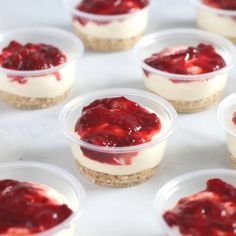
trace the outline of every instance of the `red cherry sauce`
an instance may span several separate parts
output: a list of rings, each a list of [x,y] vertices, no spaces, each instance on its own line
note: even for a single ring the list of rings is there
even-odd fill
[[[197,75],[201,74],[208,73],[218,70],[224,67],[226,64],[224,60],[215,50],[213,47],[214,46],[203,44],[202,43],[195,47],[181,48],[167,48],[159,52],[154,54],[149,58],[145,59],[144,62],[148,65],[154,68],[162,71],[171,73],[175,74],[188,75]],[[194,81],[190,79],[188,80],[183,80],[171,79],[172,83],[189,82]],[[149,72],[145,71],[148,78]]]
[[[235,236],[236,232],[236,188],[231,185],[226,183],[219,179],[211,179],[207,181],[207,187],[205,191],[200,192],[188,197],[180,199],[177,204],[173,209],[166,212],[163,216],[165,220],[170,227],[177,227],[183,236]]]
[[[203,3],[211,7],[220,9],[229,10],[236,10],[236,1],[234,0],[202,0]]]
[[[97,0],[82,0],[76,7],[77,10],[87,13],[101,15],[117,15],[131,13],[139,10],[146,7],[149,3],[149,0]],[[82,17],[75,16],[74,19],[79,21],[82,25],[85,25],[89,20]],[[106,22],[100,21],[96,21],[97,24],[106,24],[110,22],[104,21]]]
[[[49,198],[44,194],[44,190],[40,187],[26,182],[21,182],[14,180],[6,179],[8,180],[0,180],[0,234],[8,235],[8,230],[16,228],[26,229],[29,231],[30,235],[36,233],[44,231],[53,227],[59,224],[68,218],[73,212],[64,204],[59,204],[54,200]]]
[[[152,137],[161,130],[161,124],[160,120],[155,113],[150,112],[136,103],[127,99],[124,97],[117,97],[113,98],[97,99],[89,105],[83,108],[81,116],[76,123],[75,130],[83,141],[95,145],[109,147],[126,147],[145,143],[151,141]],[[81,147],[83,154],[90,159],[100,162],[115,165],[130,165],[132,157],[137,155],[137,153],[124,153],[120,154],[108,152],[99,152],[87,149],[88,148]]]
[[[41,70],[46,69],[60,65],[66,62],[66,56],[57,48],[50,45],[42,44],[36,44],[28,43],[24,45],[16,41],[11,41],[7,47],[3,48],[2,52],[0,55],[0,65],[4,68],[13,70],[26,71]],[[14,76],[10,76],[12,82],[18,82],[19,84],[23,84],[27,83],[27,77],[19,76]],[[53,73],[57,80],[61,79],[60,73],[58,72]]]
[[[232,121],[236,126],[236,112],[234,112],[233,115]]]

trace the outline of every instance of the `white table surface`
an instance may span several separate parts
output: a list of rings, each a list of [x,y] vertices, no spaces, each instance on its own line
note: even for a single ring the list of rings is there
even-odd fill
[[[180,115],[176,132],[171,136],[166,155],[158,173],[154,178],[142,185],[125,189],[113,189],[96,186],[88,181],[75,171],[73,159],[67,141],[60,131],[58,120],[58,114],[64,104],[62,104],[43,110],[27,111],[14,109],[0,102],[0,162],[16,160],[30,160],[46,162],[65,168],[75,174],[83,184],[87,193],[87,199],[76,235],[87,236],[150,236],[161,235],[156,222],[153,205],[154,197],[157,191],[165,182],[178,175],[194,170],[209,168],[230,168],[231,164],[229,160],[223,131],[217,120],[215,107],[207,111],[196,114]],[[135,61],[131,51],[112,53],[107,54],[86,52],[78,65],[75,90],[70,99],[80,94],[102,88],[119,87],[143,88],[142,73]],[[7,30],[11,28],[29,25],[49,25],[71,30],[69,15],[63,7],[60,0],[0,0],[0,31]],[[152,3],[150,24],[147,32],[176,27],[195,27],[195,17],[194,10],[188,0],[153,0]],[[235,71],[233,71],[224,96],[236,91]]]

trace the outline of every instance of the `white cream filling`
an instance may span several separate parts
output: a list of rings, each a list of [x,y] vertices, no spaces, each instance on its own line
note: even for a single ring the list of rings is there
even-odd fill
[[[41,192],[41,194],[49,198],[59,204],[68,204],[64,196],[54,189],[50,187],[48,187],[44,185],[32,183],[28,183],[31,184]],[[32,235],[28,229],[24,228],[11,228],[4,234],[0,234],[0,236],[23,236]],[[74,230],[74,226],[71,227],[66,229],[64,229],[53,235],[58,236],[73,236]]]
[[[99,162],[88,158],[88,157],[84,156],[81,150],[80,146],[74,143],[71,143],[71,148],[74,158],[79,161],[81,165],[95,171],[113,175],[128,175],[137,173],[148,169],[153,168],[158,165],[159,165],[163,158],[166,148],[167,140],[166,140],[150,148],[140,151],[136,155],[132,157],[131,165],[113,165]],[[164,121],[160,117],[162,126],[160,133],[155,135],[152,139],[158,139],[159,136],[168,129],[170,125],[169,121]]]
[[[81,165],[95,171],[109,174],[114,175],[128,175],[137,173],[154,167],[160,164],[160,163],[163,158],[166,146],[167,141],[163,141],[163,142],[151,148],[141,151],[139,151],[137,155],[132,157],[132,163],[129,165],[112,165],[95,161],[83,155],[79,145],[72,143],[71,146],[72,152],[74,156],[79,162]]]
[[[64,94],[68,90],[71,88],[74,81],[75,71],[75,63],[71,63],[63,67],[57,72],[60,74],[61,80],[57,80],[56,76],[54,74],[39,76],[31,77],[27,77],[27,82],[23,84],[18,83],[17,81],[13,81],[8,75],[1,73],[0,76],[0,91],[7,92],[11,94],[20,96],[24,97],[39,98],[54,98]]]
[[[206,98],[211,96],[224,89],[225,85],[226,85],[227,81],[228,74],[226,73],[219,75],[207,80],[187,82],[179,82],[175,83],[165,77],[152,73],[147,77],[145,75],[144,81],[145,85],[148,89],[169,100],[184,101],[194,101]]]
[[[230,38],[236,38],[236,19],[233,19],[232,17],[219,14],[212,12],[206,10],[198,9],[197,14],[197,23],[200,28],[213,32],[217,33]]]
[[[75,30],[87,35],[99,38],[106,39],[124,39],[133,37],[138,35],[142,33],[145,29],[147,25],[148,19],[148,12],[147,10],[143,10],[123,20],[116,20],[103,24],[99,24],[95,22],[91,21],[89,21],[85,24],[81,24],[78,20],[73,20],[73,26]]]

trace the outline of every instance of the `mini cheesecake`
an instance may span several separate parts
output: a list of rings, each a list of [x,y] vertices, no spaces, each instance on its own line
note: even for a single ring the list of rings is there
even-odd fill
[[[145,58],[143,62],[149,67],[157,71],[155,73],[150,70],[144,70],[145,77],[144,82],[147,89],[165,98],[176,108],[178,112],[195,112],[203,110],[213,105],[218,101],[227,82],[227,73],[214,75],[215,72],[225,67],[226,63],[223,57],[216,51],[212,45],[200,43],[199,45],[189,47],[185,46],[173,47],[165,48]],[[207,76],[200,79],[196,79],[196,76],[207,74]],[[177,76],[182,75],[182,79]]]
[[[227,135],[227,138],[229,151],[231,155],[231,157],[235,165],[236,165],[236,138],[231,135]],[[232,130],[234,130],[236,136],[236,109],[235,111],[232,115],[231,122],[228,124],[230,125]]]
[[[236,137],[229,133],[226,134],[228,148],[229,150],[230,156],[234,164],[236,165]],[[236,109],[235,106],[233,111],[233,108],[227,116],[226,119],[227,124],[226,124],[234,135],[236,135]]]
[[[44,108],[58,103],[65,99],[74,81],[74,70],[69,66],[63,67],[51,73],[44,73],[44,70],[61,66],[68,62],[69,59],[67,55],[60,51],[60,49],[51,45],[45,44],[37,44],[29,43],[23,44],[17,41],[13,40],[0,52],[0,67],[4,70],[0,70],[0,99],[15,107],[26,109],[31,109]],[[17,75],[17,72],[25,72],[30,74],[28,75]],[[37,70],[38,75],[34,75]],[[33,75],[30,75],[31,71]]]
[[[74,129],[77,137],[87,143],[95,145],[99,147],[110,147],[109,151],[99,151],[90,149],[85,147],[81,147],[76,144],[72,144],[72,152],[78,163],[81,171],[84,175],[97,184],[114,187],[127,187],[141,183],[149,179],[156,171],[162,159],[166,145],[166,140],[154,147],[138,151],[129,151],[120,153],[116,153],[112,148],[127,147],[134,147],[141,144],[147,143],[158,137],[165,129],[165,121],[153,112],[124,97],[97,99],[83,108],[81,115],[78,119]]]
[[[27,182],[22,182],[11,179],[1,179],[0,184],[0,235],[9,236],[28,236],[44,232],[60,224],[68,218],[72,214],[72,210],[67,206],[62,195],[52,188],[40,184]],[[73,232],[69,228],[63,233],[54,233],[55,236],[72,236]]]
[[[220,104],[218,110],[218,119],[223,128],[224,128],[226,136],[228,149],[229,151],[230,157],[234,165],[236,165],[236,94],[234,93],[225,98]]]
[[[87,48],[97,51],[114,51],[125,50],[131,48],[141,36],[142,36],[147,25],[148,17],[148,13],[147,8],[149,4],[149,0],[81,0],[75,7],[72,12],[74,13],[73,18],[73,25],[74,31],[82,40]]]
[[[220,179],[209,179],[206,185],[207,185],[206,189],[192,195],[180,199],[172,209],[170,209],[164,213],[163,217],[166,222],[169,226],[173,230],[171,235],[177,235],[181,236],[185,235],[198,236],[235,236],[236,203],[236,190],[235,186],[229,184],[225,182]]]
[[[200,2],[200,6],[198,7],[197,14],[197,23],[200,28],[213,32],[214,32],[226,37],[236,43],[236,1],[234,0],[199,0]]]

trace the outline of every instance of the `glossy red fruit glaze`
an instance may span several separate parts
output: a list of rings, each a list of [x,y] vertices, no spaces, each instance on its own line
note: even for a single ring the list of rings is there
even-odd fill
[[[0,55],[0,65],[4,68],[15,70],[23,70],[27,71],[32,70],[41,70],[46,69],[60,65],[66,62],[66,56],[57,48],[50,45],[42,44],[36,44],[28,43],[24,45],[16,41],[11,41],[8,46],[3,49]]]
[[[220,9],[231,10],[236,10],[236,1],[234,0],[202,0],[203,3],[211,7]]]
[[[103,15],[117,15],[131,13],[146,7],[149,3],[149,0],[108,0],[110,1],[104,0],[82,0],[76,7],[77,10],[88,13],[92,14]],[[90,21],[89,19],[82,17],[76,16],[73,18],[81,23],[79,24],[85,25]],[[99,25],[109,24],[111,22],[109,21],[92,21]]]
[[[27,83],[28,81],[28,77],[24,76],[16,76],[8,75],[8,76],[11,80],[11,82],[15,82],[19,84],[23,84],[22,85]],[[60,81],[61,79],[61,75],[59,71],[53,73],[51,74],[55,76],[56,80]],[[31,80],[33,78],[37,78],[37,76],[30,76]]]
[[[145,7],[149,4],[149,0],[98,0],[82,0],[76,7],[76,9],[85,12],[93,14],[104,15],[114,15],[125,14],[130,13],[136,11]]]
[[[113,98],[97,99],[89,105],[83,108],[81,116],[76,123],[75,130],[81,138],[85,142],[100,146],[113,147],[126,147],[145,143],[151,141],[152,137],[161,130],[161,124],[160,120],[155,113],[150,112],[136,103],[127,99],[124,97],[117,97]],[[100,162],[117,165],[130,164],[131,158],[138,153],[119,154],[113,153],[105,153],[93,151],[85,148],[81,148],[85,156],[89,158]]]
[[[163,217],[170,227],[178,227],[178,228],[182,236],[188,235],[195,236],[217,236],[221,235],[228,236],[235,236],[236,222],[236,188],[231,185],[226,183],[219,179],[211,179],[207,181],[207,187],[205,191],[200,192],[188,197],[180,199],[174,209],[165,213]]]
[[[28,43],[24,45],[16,41],[11,41],[8,46],[3,49],[0,55],[0,65],[4,68],[15,70],[22,70],[26,71],[33,70],[41,70],[46,69],[60,65],[66,62],[66,56],[57,48],[49,45],[43,44],[34,44]],[[27,83],[28,79],[26,76],[18,76],[8,75],[12,82],[16,82],[23,85]],[[62,79],[59,71],[52,73],[58,81]],[[34,77],[33,75],[29,77]]]
[[[232,120],[235,125],[236,125],[236,112],[234,112]]]
[[[224,60],[214,49],[211,45],[201,44],[195,47],[181,48],[167,48],[158,53],[153,54],[150,58],[145,59],[144,62],[148,65],[156,69],[174,74],[193,75],[208,73],[218,70],[224,67],[226,64]],[[173,79],[173,82],[179,82],[179,80]],[[181,82],[190,82],[187,80],[181,80]]]
[[[14,180],[0,180],[0,233],[1,235],[5,233],[9,230],[13,228],[19,228],[28,230],[30,234],[41,232],[51,228],[59,224],[68,218],[73,212],[64,204],[60,205],[54,200],[49,198],[44,194],[44,190],[40,184],[40,186],[34,185],[30,183],[25,182],[21,182]]]

